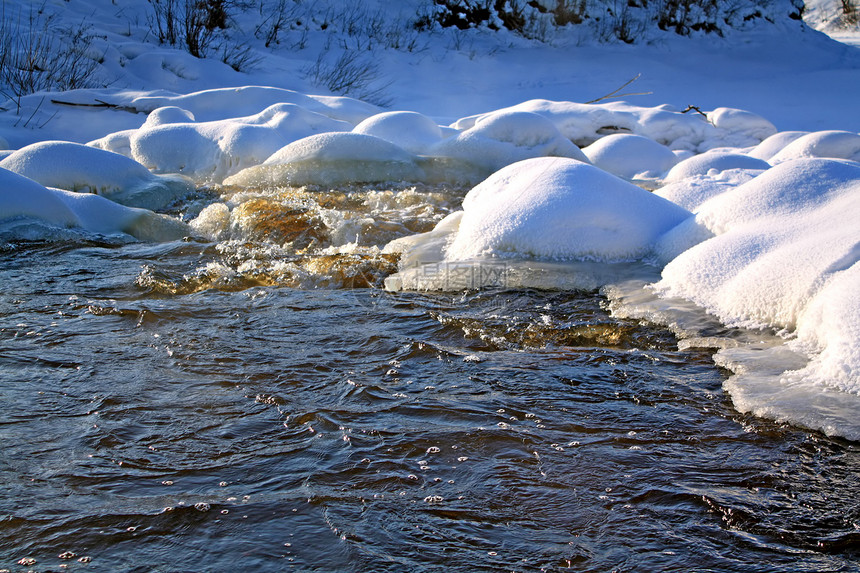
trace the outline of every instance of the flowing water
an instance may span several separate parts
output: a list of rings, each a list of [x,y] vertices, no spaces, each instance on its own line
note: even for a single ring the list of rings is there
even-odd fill
[[[216,240],[149,244],[95,238],[7,243],[0,252],[0,570],[17,571],[557,571],[860,571],[860,454],[856,444],[738,414],[721,388],[728,374],[715,367],[707,350],[680,349],[666,329],[612,316],[599,293],[496,288],[455,293],[391,293],[378,288],[397,262],[378,248],[396,237],[427,230],[458,204],[463,190],[366,188],[346,190],[223,190],[180,207],[187,219],[213,200],[231,200],[232,210],[211,211]]]

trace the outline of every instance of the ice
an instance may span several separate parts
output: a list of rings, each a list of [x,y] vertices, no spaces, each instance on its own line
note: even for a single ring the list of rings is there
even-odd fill
[[[194,190],[193,182],[181,176],[155,175],[135,161],[119,154],[75,143],[58,141],[45,141],[24,147],[0,161],[0,167],[12,171],[46,186],[88,193],[95,193],[127,206],[157,210],[162,209],[177,199]]]
[[[180,221],[143,209],[122,206],[98,195],[47,188],[32,180],[5,169],[0,169],[0,224],[6,231],[12,226],[11,233],[15,233],[15,225],[32,221],[46,225],[40,231],[40,236],[35,237],[29,232],[25,237],[29,239],[40,238],[51,239],[55,230],[78,229],[102,235],[115,235],[123,233],[144,241],[167,241],[176,240],[192,234],[190,228]]]
[[[594,165],[619,177],[630,179],[640,178],[644,179],[661,177],[678,162],[678,156],[668,148],[647,137],[630,134],[614,134],[603,137],[582,150]]]

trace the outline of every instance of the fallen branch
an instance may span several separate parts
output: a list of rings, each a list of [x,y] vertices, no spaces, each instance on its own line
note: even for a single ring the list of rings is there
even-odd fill
[[[134,113],[146,113],[133,107],[113,104],[96,99],[96,103],[88,103],[70,102],[53,99],[51,99],[51,103],[58,105],[62,105],[74,107],[84,107],[93,108],[114,109]]]
[[[613,91],[605,95],[595,99],[583,103],[592,104],[608,99],[630,96],[646,95],[650,95],[654,92],[649,92],[627,93],[619,94],[619,92],[637,80],[641,77],[641,73],[635,76]]]

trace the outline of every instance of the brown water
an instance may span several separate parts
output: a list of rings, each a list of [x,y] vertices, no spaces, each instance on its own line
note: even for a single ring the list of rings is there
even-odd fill
[[[429,228],[457,204],[457,194],[430,190],[382,192],[366,189],[315,194],[313,190],[250,193],[233,208],[233,225],[218,242],[189,241],[156,245],[102,240],[6,244],[0,255],[0,568],[12,571],[559,571],[860,571],[860,454],[856,444],[738,414],[720,388],[726,374],[714,367],[707,351],[681,350],[665,329],[611,317],[598,293],[492,289],[465,293],[388,293],[376,287],[395,263],[375,249],[394,237]],[[358,246],[349,253],[330,249],[355,239]],[[344,221],[352,221],[354,237],[344,235]]]

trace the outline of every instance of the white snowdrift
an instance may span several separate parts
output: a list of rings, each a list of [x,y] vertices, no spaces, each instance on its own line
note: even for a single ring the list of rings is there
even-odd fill
[[[733,169],[756,170],[767,170],[772,166],[767,162],[744,154],[719,151],[705,153],[688,158],[680,162],[669,170],[665,177],[665,182],[675,182],[696,176],[714,174]]]
[[[9,155],[0,162],[1,167],[33,180],[44,186],[60,188],[65,190],[98,194],[123,205],[158,210],[194,190],[193,182],[182,176],[162,176],[153,174],[142,165],[122,155],[80,144],[58,141],[47,141],[30,145]]]
[[[833,400],[843,403],[860,398],[860,348],[856,334],[860,331],[860,306],[856,303],[860,284],[860,225],[860,163],[823,159],[807,159],[784,162],[750,181],[710,199],[701,206],[695,220],[717,234],[680,255],[665,267],[661,281],[655,285],[662,296],[679,297],[695,302],[728,325],[781,329],[793,339],[789,347],[812,359],[800,368],[782,360],[784,374],[764,375],[756,370],[757,361],[773,371],[773,361],[746,358],[741,351],[722,351],[723,360],[740,374],[728,386],[740,410],[796,422],[859,439],[860,429],[854,413],[848,417],[833,406]],[[812,395],[821,396],[826,403],[809,402]]]
[[[803,135],[792,141],[785,146],[770,159],[771,164],[776,164],[795,159],[815,157],[845,159],[860,161],[860,134],[843,131],[820,131]]]
[[[650,253],[659,236],[690,216],[689,212],[595,167],[569,159],[541,158],[518,163],[498,172],[470,191],[463,202],[464,214],[455,239],[445,252],[448,260],[467,260],[475,257],[512,255],[561,260],[629,261],[642,258]]]
[[[168,241],[180,239],[191,234],[189,227],[178,220],[143,209],[122,206],[98,195],[47,188],[32,180],[5,169],[0,169],[0,228],[15,235],[17,226],[24,230],[24,239],[50,239],[58,232],[68,229],[77,229],[101,235],[115,235],[123,233],[145,241]],[[40,227],[35,231],[29,226],[34,222]]]

